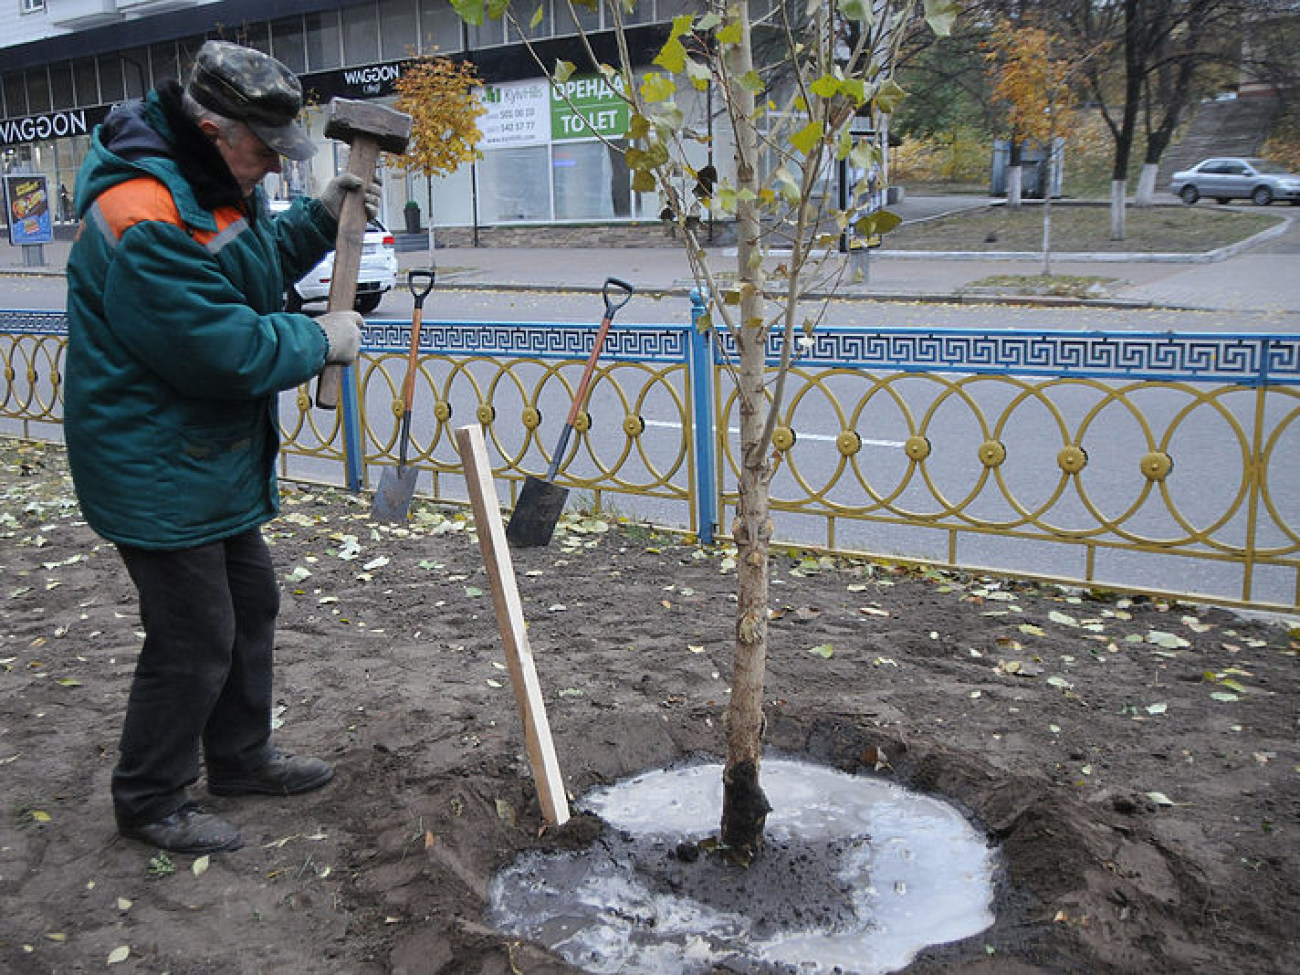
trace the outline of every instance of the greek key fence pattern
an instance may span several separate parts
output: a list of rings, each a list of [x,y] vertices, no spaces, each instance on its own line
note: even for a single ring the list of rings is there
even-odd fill
[[[778,468],[771,488],[777,539],[788,544],[1293,611],[1300,607],[1300,399],[1300,335],[1272,335],[825,328],[799,344],[773,441]],[[557,479],[597,503],[712,541],[734,512],[739,415],[726,340],[712,343],[693,326],[703,306],[694,302],[690,324],[616,325],[610,335]],[[483,425],[503,494],[512,501],[525,476],[546,471],[596,331],[589,324],[425,321],[421,331],[407,462],[422,471],[418,495],[458,504],[466,499],[452,430],[469,422]],[[338,412],[315,409],[308,386],[281,398],[283,476],[364,489],[400,458],[401,393],[412,323],[371,321]],[[0,312],[0,347],[6,384],[0,394],[0,430],[55,441],[61,436],[61,369],[67,334],[62,312]],[[767,349],[775,366],[779,342]]]
[[[1300,382],[1300,350],[1292,337],[1217,333],[1212,335],[1139,332],[1123,333],[1094,332],[885,329],[867,331],[824,329],[798,341],[796,359],[804,367],[836,368],[846,366],[914,372],[979,372],[984,374],[1049,377],[1068,376],[1121,380],[1148,379],[1159,381],[1218,382],[1246,385]],[[719,362],[736,353],[729,335],[718,343]],[[783,340],[776,334],[769,341],[769,360],[776,365]]]

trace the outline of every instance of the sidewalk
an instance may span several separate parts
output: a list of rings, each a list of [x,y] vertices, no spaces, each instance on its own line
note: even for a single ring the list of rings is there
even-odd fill
[[[1292,218],[1283,230],[1243,248],[1230,248],[1219,254],[1159,255],[1139,254],[1053,255],[1053,273],[1116,279],[1101,296],[1083,303],[1203,309],[1300,313],[1300,222]],[[683,250],[678,246],[631,248],[438,248],[433,255],[439,286],[483,290],[598,290],[607,275],[632,281],[642,291],[685,294],[695,285]],[[1040,255],[893,252],[883,248],[866,252],[860,279],[842,284],[838,292],[846,299],[1070,304],[1075,300],[999,295],[972,285],[994,274],[1033,275],[1042,272]],[[26,266],[33,255],[6,243],[0,244],[0,275],[63,275],[71,243],[58,241],[42,247],[43,266]],[[895,208],[905,220],[930,218],[940,213],[988,202],[980,197],[932,197],[905,201]],[[398,254],[401,271],[431,266],[428,248]],[[716,272],[734,279],[734,257],[721,248],[709,252]]]

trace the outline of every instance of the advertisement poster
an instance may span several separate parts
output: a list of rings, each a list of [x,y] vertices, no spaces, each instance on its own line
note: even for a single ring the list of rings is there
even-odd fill
[[[557,85],[551,92],[551,134],[554,141],[588,138],[598,135],[613,139],[620,138],[626,134],[630,121],[630,107],[602,76],[575,76]],[[623,79],[616,76],[612,81],[621,88]]]
[[[548,97],[549,85],[545,78],[532,81],[511,82],[486,86],[480,90],[481,102],[488,111],[476,121],[483,138],[478,144],[480,149],[545,145],[550,135],[548,128]]]
[[[11,245],[45,244],[53,242],[53,223],[46,177],[38,174],[4,175],[6,210]]]

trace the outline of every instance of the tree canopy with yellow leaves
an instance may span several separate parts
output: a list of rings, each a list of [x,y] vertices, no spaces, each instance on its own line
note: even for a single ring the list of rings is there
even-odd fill
[[[482,135],[475,122],[486,111],[475,91],[480,82],[473,65],[443,57],[422,57],[404,69],[397,81],[397,109],[412,116],[412,136],[408,150],[401,162],[408,168],[427,176],[444,176],[456,171],[461,164],[482,157],[476,146]]]

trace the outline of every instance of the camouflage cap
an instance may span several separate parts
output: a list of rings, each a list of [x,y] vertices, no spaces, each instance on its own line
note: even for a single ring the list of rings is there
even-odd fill
[[[306,132],[294,122],[302,104],[302,90],[299,81],[287,67],[267,54],[229,42],[214,40],[205,42],[199,51],[187,84],[187,90],[201,105],[223,116],[244,122],[267,146],[290,159],[303,160],[311,157],[317,149]]]

